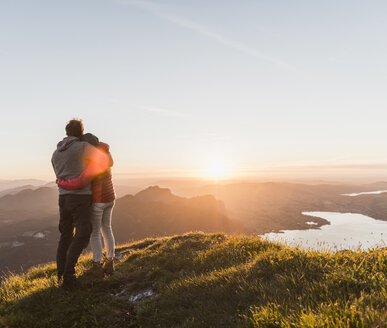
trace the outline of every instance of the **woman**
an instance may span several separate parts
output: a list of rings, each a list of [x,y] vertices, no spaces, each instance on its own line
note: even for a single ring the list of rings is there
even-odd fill
[[[92,184],[92,196],[93,200],[91,221],[92,225],[92,231],[90,241],[93,254],[93,264],[91,268],[85,272],[86,275],[96,277],[103,277],[104,273],[111,274],[114,270],[115,242],[111,226],[111,216],[115,201],[115,194],[112,180],[112,176],[110,167],[113,166],[113,160],[109,150],[109,145],[99,141],[97,137],[89,133],[80,137],[81,141],[86,141],[101,151],[105,152],[109,158],[109,166],[107,170],[100,174],[96,175],[95,172],[99,170],[90,163],[79,177],[70,180],[58,179],[57,183],[61,188],[69,190],[80,189],[84,187],[91,182]],[[106,259],[102,264],[102,246],[101,229],[106,249]]]

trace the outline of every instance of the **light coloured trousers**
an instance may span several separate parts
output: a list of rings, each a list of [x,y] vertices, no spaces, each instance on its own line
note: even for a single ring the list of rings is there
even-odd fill
[[[92,203],[92,216],[91,220],[92,226],[92,232],[90,238],[90,242],[93,255],[93,262],[102,262],[102,246],[101,229],[106,251],[106,258],[114,258],[115,252],[115,241],[112,230],[111,224],[111,220],[112,212],[114,205],[114,201],[107,203]]]

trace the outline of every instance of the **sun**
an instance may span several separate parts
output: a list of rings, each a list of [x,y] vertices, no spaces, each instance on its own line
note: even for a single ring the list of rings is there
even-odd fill
[[[207,165],[204,171],[204,173],[205,177],[218,180],[227,177],[228,173],[228,169],[225,163],[224,163],[220,161],[213,161]]]

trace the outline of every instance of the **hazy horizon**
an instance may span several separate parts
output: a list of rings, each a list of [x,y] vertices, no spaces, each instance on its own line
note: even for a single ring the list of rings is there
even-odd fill
[[[136,186],[135,185],[144,187],[159,184],[164,182],[173,183],[184,184],[188,186],[192,184],[196,185],[217,184],[224,185],[228,184],[243,183],[295,183],[316,185],[319,184],[333,184],[362,185],[378,183],[387,181],[387,176],[383,175],[357,174],[340,175],[324,174],[317,175],[314,170],[307,174],[294,174],[280,172],[268,174],[263,172],[261,175],[255,175],[234,177],[212,178],[205,177],[164,174],[134,173],[122,173],[118,174],[114,173],[113,180],[115,184],[122,186]],[[0,182],[12,182],[35,181],[37,185],[55,182],[55,176],[48,174],[45,176],[8,177],[0,176]]]

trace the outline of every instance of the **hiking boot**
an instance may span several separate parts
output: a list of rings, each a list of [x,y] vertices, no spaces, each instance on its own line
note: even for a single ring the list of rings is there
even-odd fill
[[[84,287],[83,286],[79,280],[74,276],[70,276],[72,277],[64,277],[63,280],[62,287],[66,290],[72,290],[80,288]]]
[[[84,271],[84,272],[83,276],[87,278],[103,278],[104,276],[104,271],[102,267],[101,263],[97,262],[93,262],[92,265],[92,267]]]
[[[106,259],[103,264],[102,268],[104,273],[108,275],[112,274],[114,271],[114,259],[112,258],[110,259]]]

